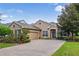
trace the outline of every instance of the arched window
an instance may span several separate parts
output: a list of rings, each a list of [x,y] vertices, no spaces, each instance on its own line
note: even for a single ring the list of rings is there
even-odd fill
[[[15,27],[15,25],[12,26]]]

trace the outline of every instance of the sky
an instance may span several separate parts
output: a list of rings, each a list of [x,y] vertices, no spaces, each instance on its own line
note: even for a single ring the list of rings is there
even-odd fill
[[[30,23],[35,23],[36,21],[41,20],[48,22],[57,22],[57,18],[59,14],[60,16],[62,9],[64,9],[66,4],[62,3],[3,3],[1,4],[0,2],[0,18],[3,20],[0,22],[5,23],[9,23],[13,21],[25,20],[27,23],[32,24]]]

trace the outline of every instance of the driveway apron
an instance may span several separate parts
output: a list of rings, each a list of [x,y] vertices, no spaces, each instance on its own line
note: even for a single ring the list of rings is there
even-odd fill
[[[59,40],[52,40],[54,39],[50,40],[45,40],[39,39],[41,40],[33,40],[29,43],[19,45],[11,47],[0,49],[0,56],[48,56],[52,54],[63,45],[65,41]]]

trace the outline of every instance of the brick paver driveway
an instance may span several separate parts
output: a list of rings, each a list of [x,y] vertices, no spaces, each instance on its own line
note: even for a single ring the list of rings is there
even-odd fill
[[[11,47],[0,49],[0,56],[47,56],[52,54],[50,53],[54,53],[65,41],[59,40],[33,40],[29,43],[23,44],[17,46]]]

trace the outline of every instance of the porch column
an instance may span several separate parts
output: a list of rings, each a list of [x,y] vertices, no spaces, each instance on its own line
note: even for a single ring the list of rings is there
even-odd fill
[[[50,29],[48,28],[47,27],[48,34],[48,38],[52,39],[51,38]]]
[[[57,39],[58,32],[57,28],[56,31],[56,37]]]

